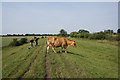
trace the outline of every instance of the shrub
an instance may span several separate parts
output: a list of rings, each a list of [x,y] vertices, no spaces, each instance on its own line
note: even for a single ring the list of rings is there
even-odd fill
[[[25,44],[23,43],[27,43],[27,38],[20,38],[22,39],[18,41],[16,37],[14,40],[13,38],[13,41],[8,45],[11,46],[19,46]]]
[[[77,32],[82,33],[89,33],[89,31],[82,29],[81,29]]]
[[[19,40],[18,42],[16,37],[14,40],[13,38],[13,41],[8,45],[11,46],[19,46],[20,45]]]
[[[84,33],[84,38],[89,38],[90,34],[88,33]]]
[[[81,38],[81,34],[76,34],[77,39],[78,38]]]
[[[76,32],[71,32],[70,35],[70,37],[78,37],[76,36],[80,33]]]
[[[67,31],[66,31],[63,29],[61,29],[59,35],[63,37],[67,37],[68,35],[67,36]]]
[[[25,43],[27,43],[27,38],[21,38],[21,40],[19,41],[21,45]]]
[[[118,34],[117,37],[117,41],[120,41],[120,34]]]
[[[84,38],[84,33],[81,33],[80,36],[80,38]]]
[[[87,38],[90,39],[95,39],[95,35],[93,34],[92,34]]]
[[[40,38],[45,38],[43,36]]]
[[[91,39],[95,39],[102,40],[106,39],[106,34],[103,32],[99,32],[97,33],[91,34],[93,35],[89,38]]]

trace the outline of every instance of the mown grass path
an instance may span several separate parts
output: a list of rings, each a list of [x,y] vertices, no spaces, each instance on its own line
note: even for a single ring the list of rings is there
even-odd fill
[[[29,45],[30,44],[26,44],[14,49],[14,48],[9,51],[7,55],[7,51],[5,51],[6,53],[3,52],[3,78],[9,77],[10,78],[21,78],[32,77],[33,79],[33,77],[37,78],[35,77],[40,78],[44,78],[45,74],[45,61],[44,63],[45,59],[46,43],[45,39],[41,39],[39,42],[39,46],[32,48],[30,50],[28,49]],[[9,53],[9,57],[8,55]]]
[[[55,54],[50,47],[49,54],[46,54],[46,39],[40,39],[39,42],[39,46],[32,48],[29,50],[28,48],[30,44],[25,44],[21,46],[17,47],[9,47],[3,48],[2,58],[3,78],[20,78],[18,79],[25,78],[49,78],[47,77],[54,78],[117,78],[118,76],[118,46],[107,44],[100,43],[94,40],[77,39],[71,38],[72,39],[76,41],[77,47],[71,47],[71,46],[67,49],[68,53],[66,55],[64,52]],[[56,51],[59,52],[59,50],[62,48],[56,48]]]
[[[72,39],[76,41],[77,45],[77,47],[76,48],[72,47],[69,47],[68,50],[68,54],[63,53],[65,52],[55,54],[51,49],[49,54],[50,60],[50,65],[51,73],[53,78],[117,78],[118,76],[118,46],[107,44],[100,43],[94,40],[76,39]],[[55,50],[58,51],[61,49],[59,48]]]

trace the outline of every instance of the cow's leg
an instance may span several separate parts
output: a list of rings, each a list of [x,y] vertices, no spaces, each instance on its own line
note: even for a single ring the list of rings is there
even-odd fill
[[[67,48],[63,48],[65,49],[65,53],[67,54]]]
[[[61,47],[60,53],[62,53],[63,48]]]
[[[47,41],[47,53],[49,52],[50,44],[49,46],[49,41]]]
[[[52,49],[56,54],[56,52],[54,48],[53,46]]]
[[[47,47],[47,54],[49,51],[49,44]]]
[[[67,54],[67,49],[65,49],[65,53]]]

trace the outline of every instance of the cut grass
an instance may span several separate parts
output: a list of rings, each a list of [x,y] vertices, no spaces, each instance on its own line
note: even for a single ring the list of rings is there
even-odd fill
[[[28,40],[28,41],[35,38],[33,37],[35,36],[23,36],[19,37],[2,37],[2,41],[1,41],[2,43],[2,47],[8,47],[8,46],[13,40],[13,39],[17,38],[17,40],[20,40],[22,38],[27,38]],[[39,37],[41,36],[37,36],[35,37]]]
[[[50,69],[52,77],[53,78],[70,78],[70,73],[68,72],[66,67],[65,66],[65,62],[64,64],[59,56],[59,54],[56,54],[53,53],[49,54],[50,59],[49,57],[50,63]]]
[[[36,58],[34,62],[31,66],[29,71],[22,77],[24,78],[29,78],[27,77],[32,78],[44,78],[45,74],[45,60],[46,48],[46,44],[45,46],[46,40],[45,42],[43,38],[40,43],[42,43],[40,45],[40,49],[39,49],[37,57],[39,58]]]
[[[66,73],[70,74],[70,77],[73,78],[117,78],[118,76],[118,47],[113,45],[107,44],[98,43],[97,41],[81,39],[72,39],[76,41],[77,45],[77,47],[76,48],[72,47],[69,47],[68,50],[68,54],[63,53],[57,54],[55,54],[51,49],[49,53],[50,53],[50,60],[51,58],[50,62],[52,62],[57,61],[53,64],[51,64],[51,70],[52,72],[50,73],[56,73],[55,69],[59,69],[59,68],[64,67],[64,71],[66,71]],[[56,77],[58,76],[55,74],[53,74],[52,77]],[[60,60],[54,60],[53,57],[56,59],[56,58]],[[61,63],[57,64],[57,62],[58,62],[61,61]],[[56,49],[56,51],[58,51],[61,49]],[[57,75],[59,76],[61,75],[59,74]],[[69,76],[66,76],[67,77],[69,78]],[[61,65],[64,64],[66,65]],[[60,71],[62,70],[58,70]],[[66,75],[65,73],[64,77],[65,75]],[[62,59],[59,59],[60,58]]]
[[[81,39],[69,38],[76,41],[77,47],[74,47],[76,48],[70,46],[67,50],[68,52],[68,54],[63,53],[65,52],[55,54],[50,47],[49,54],[49,58],[50,70],[52,78],[118,78],[118,47],[114,45],[100,43],[96,40],[91,40]],[[3,78],[44,78],[46,73],[45,72],[45,63],[46,45],[46,39],[40,39],[39,42],[39,46],[32,48],[29,51],[28,47],[31,45],[29,44],[30,43],[15,47],[9,47],[3,48],[2,58],[3,66],[2,64],[3,72],[2,71]],[[62,48],[56,48],[56,51],[58,51]],[[30,36],[29,38],[31,38]],[[34,44],[35,46],[35,43]]]
[[[36,63],[35,59],[33,63],[31,63],[32,61],[35,57],[37,54],[37,59],[39,59],[41,57],[41,60],[39,64],[43,65],[41,66],[38,68],[37,68],[38,70],[34,71],[34,72],[38,71],[42,73],[39,74],[39,77],[42,77],[43,79],[45,71],[44,68],[43,64],[44,62],[44,57],[42,57],[46,55],[45,54],[43,51],[43,50],[45,51],[46,47],[45,43],[46,41],[42,39],[40,41],[41,48],[40,46],[34,47],[36,48],[31,48],[29,51],[28,46],[30,45],[26,44],[19,47],[23,47],[17,50],[15,47],[15,51],[14,50],[13,48],[11,52],[14,52],[16,53],[15,54],[8,56],[10,57],[6,56],[4,56],[8,53],[4,54],[3,52],[3,56],[7,57],[3,59],[3,78],[9,77],[10,78],[17,78],[21,77],[22,73],[23,75],[27,69],[28,69],[29,65],[34,63],[35,61]],[[41,70],[39,70],[39,68],[43,69]],[[41,56],[40,55],[41,53],[43,55]],[[9,53],[7,54],[11,54],[13,53]]]

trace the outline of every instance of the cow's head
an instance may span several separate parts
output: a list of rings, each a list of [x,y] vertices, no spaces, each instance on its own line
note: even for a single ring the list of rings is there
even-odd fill
[[[76,47],[76,42],[74,41],[72,41],[71,46]]]

